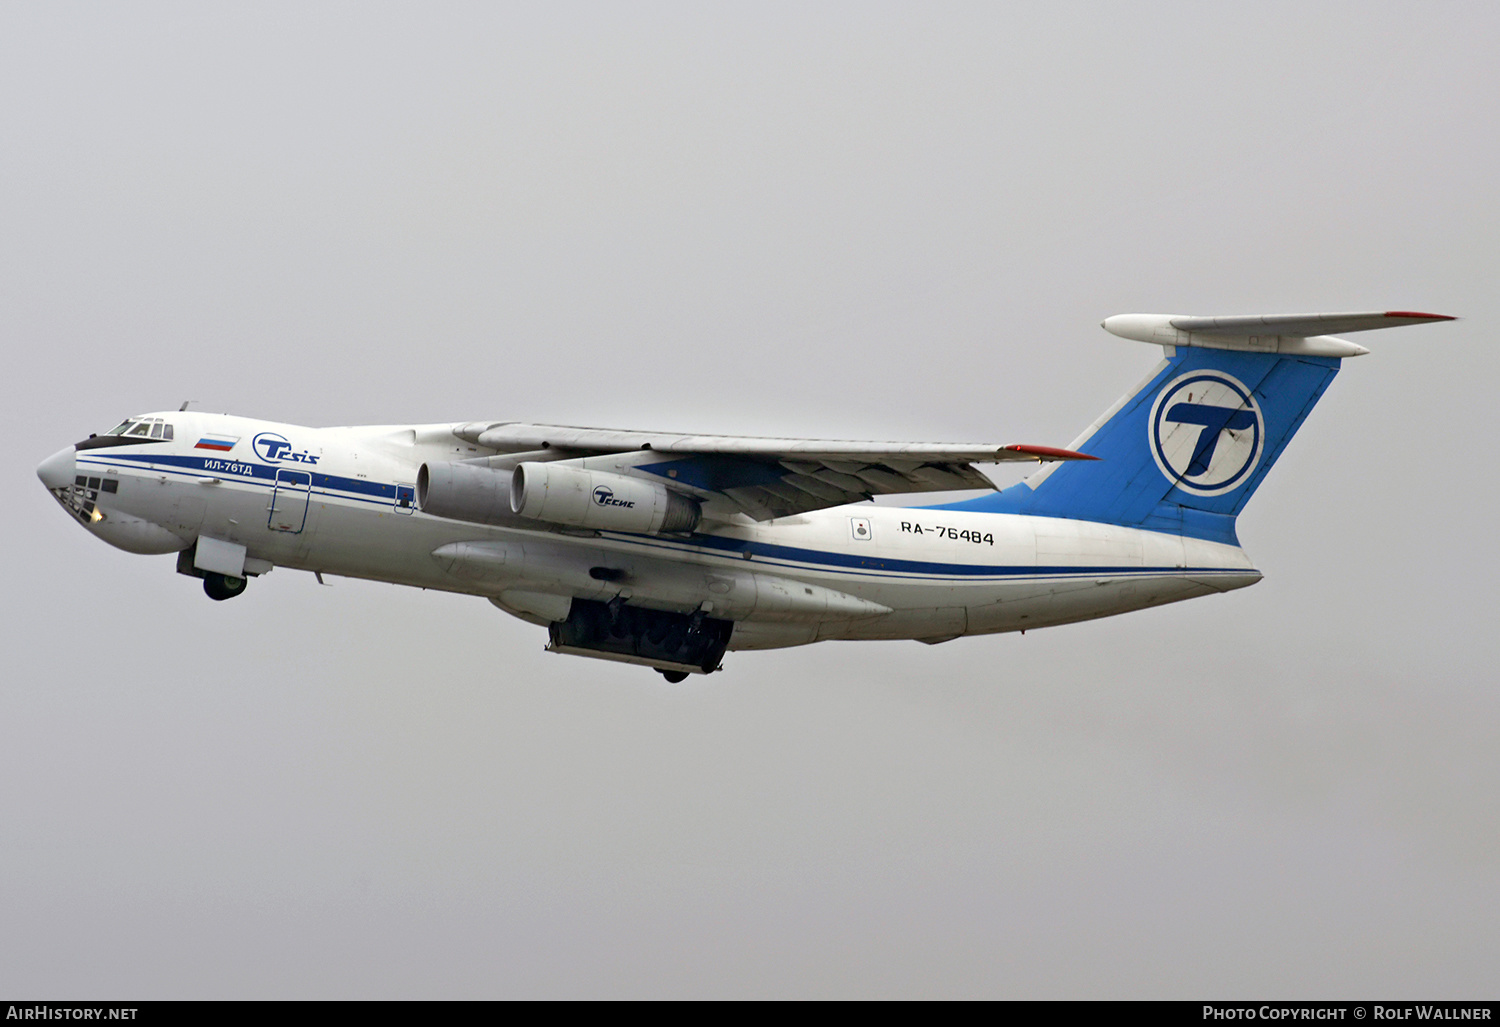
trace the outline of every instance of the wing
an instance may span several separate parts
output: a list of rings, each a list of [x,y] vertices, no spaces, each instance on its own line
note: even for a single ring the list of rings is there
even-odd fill
[[[993,483],[971,464],[1024,460],[1041,461],[1097,458],[1067,450],[1027,445],[866,442],[672,434],[516,423],[477,422],[459,426],[454,433],[470,442],[503,453],[565,453],[568,461],[597,465],[599,457],[613,456],[612,469],[665,483],[706,502],[722,497],[733,508],[759,521],[861,501],[874,495],[993,488]]]

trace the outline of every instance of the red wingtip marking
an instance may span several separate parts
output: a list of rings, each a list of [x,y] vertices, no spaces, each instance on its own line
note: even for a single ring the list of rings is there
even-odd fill
[[[1443,315],[1431,313],[1404,311],[1389,311],[1385,312],[1385,317],[1410,318],[1417,318],[1448,321],[1457,319],[1455,316]]]
[[[1004,447],[1004,449],[1044,459],[1071,460],[1099,460],[1099,457],[1075,451],[1059,448],[1035,445],[1017,444]]]

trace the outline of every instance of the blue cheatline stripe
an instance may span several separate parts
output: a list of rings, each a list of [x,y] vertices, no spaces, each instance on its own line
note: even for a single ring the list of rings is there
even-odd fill
[[[219,458],[163,454],[116,454],[107,459],[86,458],[81,453],[77,460],[95,465],[133,467],[144,465],[188,477],[203,478],[218,478],[224,481],[237,481],[274,488],[278,470],[292,470],[310,475],[312,489],[324,492],[353,493],[339,497],[379,504],[392,504],[396,496],[396,485],[297,469],[283,465],[268,465],[234,460],[236,466],[250,469],[250,474],[208,470],[207,462],[223,463]],[[122,465],[116,461],[128,461]]]
[[[1234,574],[1255,573],[1248,569],[1213,567],[1182,567],[1172,566],[1144,567],[1109,565],[1085,566],[1060,565],[1030,566],[1006,565],[973,565],[867,557],[700,534],[669,542],[645,536],[620,533],[604,533],[610,539],[668,551],[716,550],[720,553],[741,556],[747,552],[759,557],[815,567],[838,568],[844,572],[874,577],[901,574],[963,578],[990,577],[1018,578],[1143,575]]]

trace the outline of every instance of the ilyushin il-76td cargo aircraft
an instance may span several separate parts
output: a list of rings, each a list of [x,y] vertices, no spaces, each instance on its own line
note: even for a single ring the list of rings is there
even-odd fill
[[[1235,519],[1341,366],[1367,349],[1334,335],[1453,319],[1439,314],[1388,312],[1253,316],[1118,315],[1102,322],[1108,332],[1164,347],[1164,360],[1066,449],[1020,444],[920,444],[689,435],[489,421],[431,425],[315,428],[185,410],[140,415],[46,458],[37,474],[67,512],[99,539],[135,554],[168,554],[217,601],[241,595],[249,579],[282,567],[483,596],[500,609],[548,630],[551,651],[650,666],[674,682],[719,669],[726,651],[788,647],[826,640],[913,639],[928,643],[1077,622],[1245,587],[1262,578],[1236,538]],[[976,497],[932,506],[894,507],[867,503],[874,495],[988,489]],[[1000,491],[972,465],[1018,460],[1043,462],[1026,480]]]

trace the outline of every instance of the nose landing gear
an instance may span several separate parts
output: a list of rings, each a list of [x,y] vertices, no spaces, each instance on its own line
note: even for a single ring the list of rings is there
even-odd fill
[[[216,601],[221,601],[236,597],[244,592],[247,585],[247,579],[243,577],[234,577],[212,572],[204,573],[204,590],[208,597]]]

